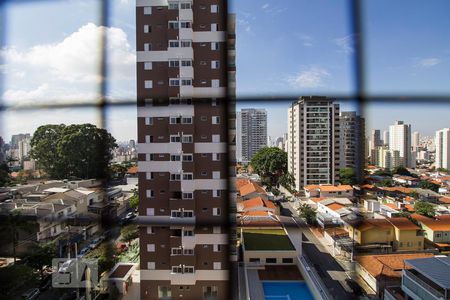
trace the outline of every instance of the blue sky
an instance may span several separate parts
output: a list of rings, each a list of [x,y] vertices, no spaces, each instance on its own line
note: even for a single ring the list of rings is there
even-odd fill
[[[237,93],[239,97],[296,98],[303,95],[353,96],[355,82],[353,72],[354,36],[350,24],[348,2],[324,0],[241,0],[232,0],[229,7],[237,16]],[[100,34],[98,0],[69,0],[65,1],[33,1],[23,4],[9,4],[4,7],[7,16],[6,43],[1,51],[0,72],[4,80],[0,94],[5,104],[13,106],[50,102],[68,103],[74,101],[78,103],[95,101],[98,95],[99,38]],[[425,95],[450,94],[450,2],[446,0],[423,1],[419,0],[363,1],[365,34],[366,80],[368,90],[372,96],[391,94],[398,95],[410,94]],[[112,0],[110,27],[107,29],[110,45],[108,100],[135,100],[135,0]],[[383,104],[367,106],[367,128],[385,128],[397,119],[402,119],[413,124],[413,129],[429,134],[437,129],[450,126],[448,106],[418,105],[407,103],[403,106]],[[78,109],[37,112],[8,110],[1,115],[0,134],[8,138],[13,133],[34,131],[40,124],[68,122],[74,123],[95,122],[98,116],[92,109]],[[107,120],[112,133],[119,141],[136,137],[136,107],[111,109]],[[269,136],[281,136],[286,130],[286,113],[288,102],[273,103],[263,102],[251,106],[268,108],[269,114]],[[355,109],[352,104],[344,104],[342,110]],[[245,102],[237,108],[249,107],[250,102]]]

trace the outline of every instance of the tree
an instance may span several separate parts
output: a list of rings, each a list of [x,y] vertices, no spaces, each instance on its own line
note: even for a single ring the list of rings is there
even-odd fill
[[[278,183],[278,178],[287,172],[287,153],[277,147],[264,147],[254,154],[251,160],[250,164],[256,173],[262,177],[266,177],[269,179],[269,183],[272,187]]]
[[[390,187],[394,186],[394,183],[392,179],[388,178],[386,178],[375,184],[375,186],[380,187]]]
[[[21,214],[20,210],[12,210],[1,223],[0,228],[1,231],[6,233],[9,239],[12,244],[12,253],[15,264],[16,261],[16,248],[18,243],[19,235],[19,231],[31,232],[32,225],[26,217]]]
[[[125,165],[121,164],[114,164],[110,166],[110,177],[112,178],[119,179],[123,179],[128,169]]]
[[[416,213],[421,215],[430,217],[434,216],[434,209],[433,205],[427,202],[423,201],[416,201],[414,204],[414,209]]]
[[[300,205],[299,209],[299,213],[300,217],[304,218],[308,224],[312,225],[315,224],[316,220],[316,211],[308,205],[304,203]]]
[[[135,191],[133,195],[133,196],[130,197],[129,202],[130,207],[134,209],[138,208],[139,202],[139,196],[137,192]]]
[[[437,168],[436,171],[446,173],[448,174],[448,170],[445,168]]]
[[[0,268],[0,289],[3,293],[0,293],[0,299],[17,299],[17,294],[21,291],[26,290],[27,285],[28,288],[33,287],[38,283],[37,274],[29,266],[22,264],[10,264],[10,265]]]
[[[357,182],[356,179],[356,175],[353,168],[343,168],[341,169],[340,170],[340,183],[342,184],[353,185]]]
[[[59,179],[72,177],[81,178],[105,178],[109,172],[108,167],[109,163],[112,158],[112,150],[117,147],[116,141],[105,129],[101,129],[91,124],[85,124],[67,125],[62,124],[60,125],[44,125],[39,127],[35,132],[31,141],[31,149],[30,153],[31,157],[35,159],[39,167],[43,169],[50,177]]]
[[[278,180],[278,185],[281,185],[289,190],[291,193],[295,191],[295,187],[296,187],[295,183],[295,179],[292,173],[287,172],[279,177]]]
[[[399,166],[400,167],[396,167],[392,172],[392,174],[396,174],[404,176],[410,176],[413,174],[409,172],[406,168]]]
[[[23,258],[23,259],[27,265],[39,271],[42,279],[43,277],[43,266],[52,266],[52,259],[57,256],[57,248],[55,242],[49,242],[51,243],[43,244],[33,245],[29,250],[27,254]]]
[[[115,258],[115,250],[112,243],[111,242],[107,242],[101,244],[98,249],[99,256],[98,257],[98,266],[99,274],[102,274],[103,272],[111,270],[113,266],[114,266],[116,261]]]
[[[126,226],[121,229],[121,240],[126,243],[128,243],[137,238],[138,238],[139,234],[137,225],[132,224]]]
[[[10,173],[8,165],[5,163],[1,163],[0,166],[0,187],[6,186],[10,184],[11,183],[11,179],[9,173]]]
[[[433,190],[431,191],[438,192],[439,190],[439,185],[425,180],[423,180],[419,182],[418,186],[419,188]]]
[[[387,176],[392,177],[393,174],[392,174],[390,170],[386,168],[386,169],[383,170],[379,170],[373,173],[373,175],[380,176]]]

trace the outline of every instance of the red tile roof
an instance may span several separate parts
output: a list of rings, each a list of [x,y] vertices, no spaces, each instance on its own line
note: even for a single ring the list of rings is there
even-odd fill
[[[242,186],[239,190],[241,196],[244,196],[250,194],[254,192],[261,193],[265,194],[266,193],[262,187],[257,184],[253,182],[251,182],[247,184]]]
[[[268,200],[264,200],[260,197],[256,197],[248,200],[243,201],[244,209],[250,209],[256,207],[266,207],[270,209],[276,209],[276,207],[272,202]]]

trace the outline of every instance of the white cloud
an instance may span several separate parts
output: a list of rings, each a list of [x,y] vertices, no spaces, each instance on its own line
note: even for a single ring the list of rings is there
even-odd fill
[[[0,54],[4,59],[5,64],[2,68],[6,74],[4,99],[6,103],[12,105],[25,104],[29,101],[37,101],[58,99],[59,100],[89,100],[97,98],[98,84],[101,79],[100,72],[101,38],[103,33],[107,34],[108,74],[111,86],[120,85],[124,82],[134,80],[135,74],[135,53],[128,42],[126,33],[121,28],[98,26],[92,23],[88,23],[58,42],[50,44],[44,44],[36,45],[28,49],[21,50],[11,47],[1,50]]]
[[[340,48],[340,51],[346,54],[350,54],[354,52],[355,35],[351,34],[343,37],[334,39],[335,44]]]
[[[295,36],[301,41],[303,46],[308,47],[312,47],[314,45],[313,42],[313,38],[309,35],[304,34],[300,33],[294,33],[294,37]]]
[[[288,78],[288,82],[292,87],[297,88],[314,88],[321,87],[325,86],[325,82],[326,78],[330,77],[331,75],[326,69],[321,67],[311,66],[295,75]]]
[[[269,8],[269,4],[267,3],[264,4],[264,6],[263,4],[261,8],[264,10],[268,8]]]
[[[441,61],[441,60],[437,58],[427,58],[419,60],[419,65],[423,67],[431,67],[436,65],[442,62]]]

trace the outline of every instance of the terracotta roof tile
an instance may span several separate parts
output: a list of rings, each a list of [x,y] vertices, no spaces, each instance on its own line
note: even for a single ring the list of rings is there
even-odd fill
[[[327,206],[327,207],[334,211],[336,211],[345,207],[345,206],[342,205],[337,203],[333,203],[328,205]]]
[[[404,217],[399,217],[395,218],[392,218],[386,219],[390,222],[396,227],[401,230],[420,230],[421,228],[415,224],[411,222],[408,218]]]

